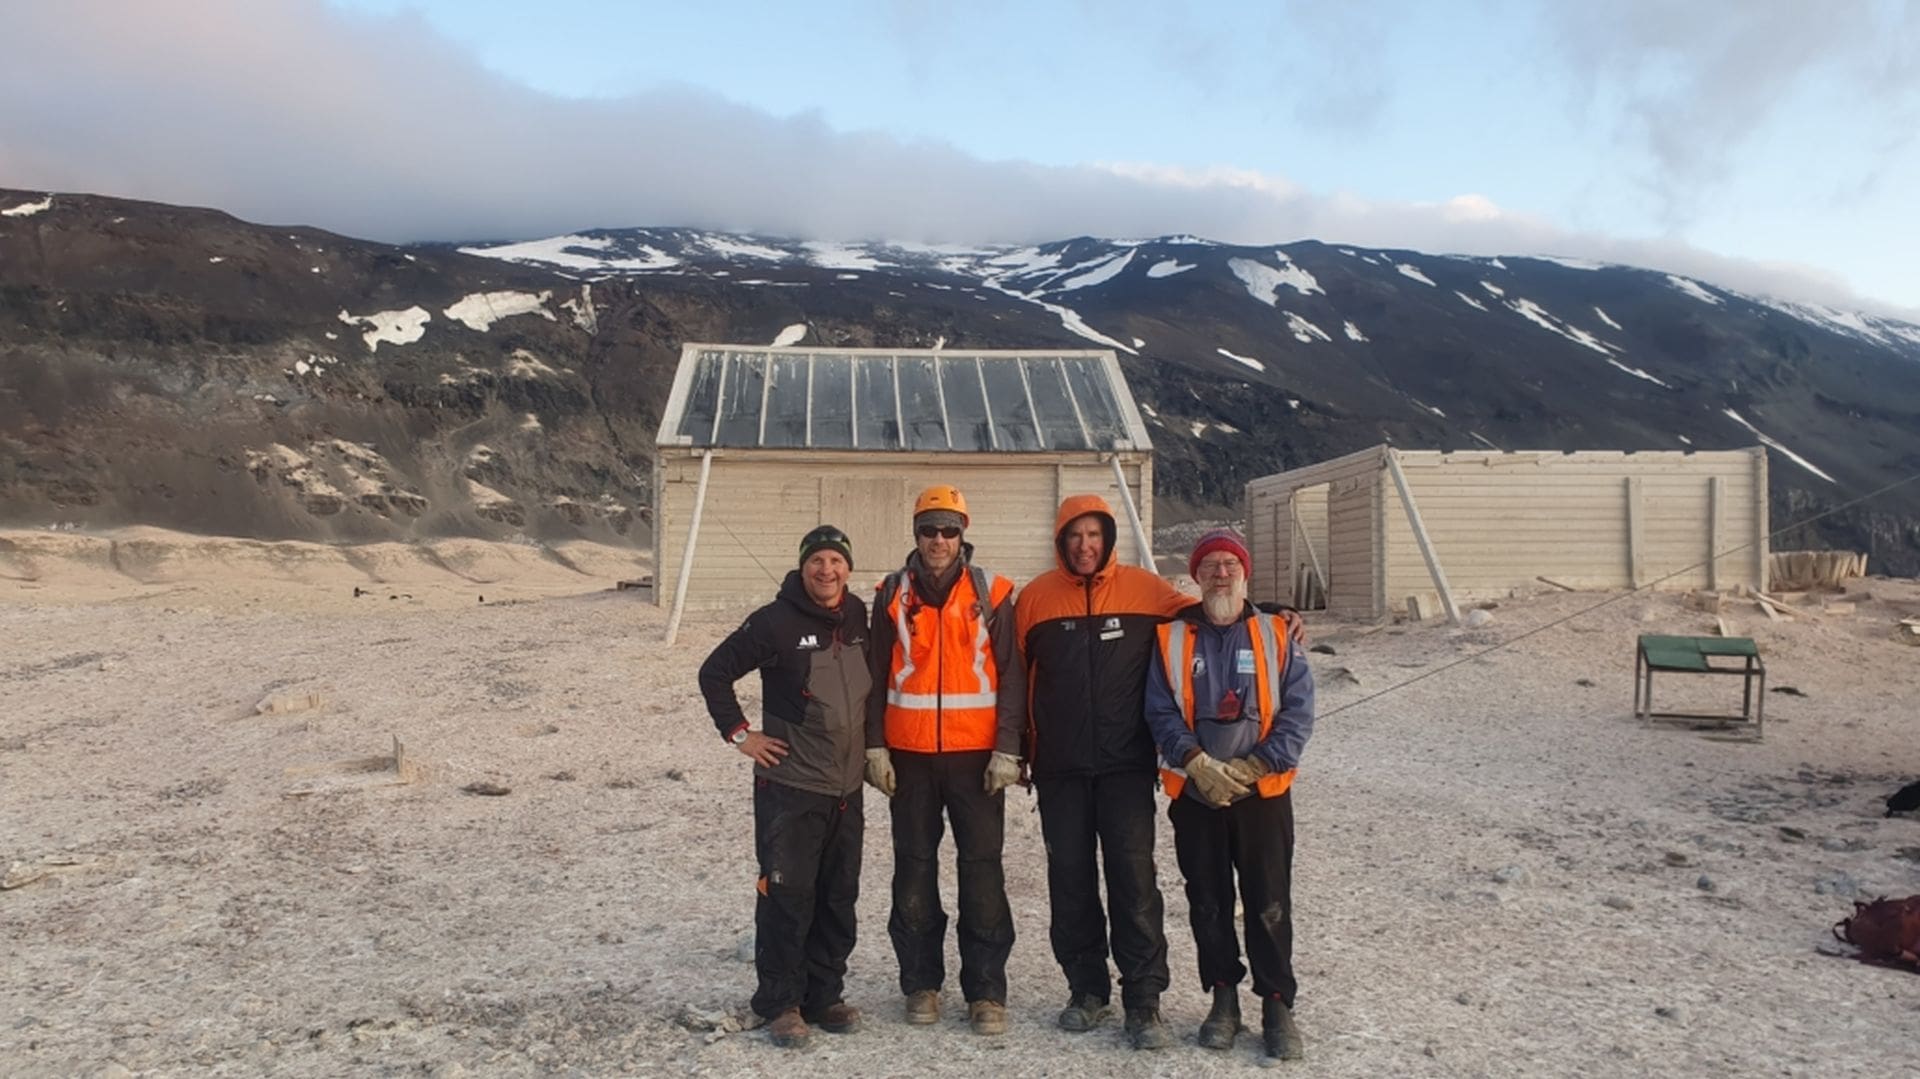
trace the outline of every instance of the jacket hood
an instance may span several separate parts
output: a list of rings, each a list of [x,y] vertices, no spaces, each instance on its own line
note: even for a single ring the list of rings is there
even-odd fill
[[[1104,540],[1104,546],[1101,562],[1091,576],[1097,579],[1107,573],[1113,565],[1117,532],[1116,523],[1112,509],[1105,499],[1098,495],[1084,494],[1071,496],[1063,500],[1056,515],[1054,543],[1057,563],[1063,571],[1073,576],[1079,576],[1071,567],[1066,556],[1065,535],[1068,526],[1079,517],[1092,514],[1100,521]]]

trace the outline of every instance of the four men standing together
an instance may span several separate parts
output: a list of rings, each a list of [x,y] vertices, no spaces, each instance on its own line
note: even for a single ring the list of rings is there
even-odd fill
[[[1091,1030],[1111,1012],[1110,944],[1129,1043],[1142,1050],[1172,1043],[1158,1007],[1169,980],[1163,906],[1154,862],[1155,757],[1167,792],[1203,982],[1215,995],[1199,1044],[1224,1050],[1241,1028],[1236,987],[1246,974],[1233,926],[1235,872],[1267,1054],[1289,1060],[1303,1054],[1291,1013],[1291,778],[1312,727],[1313,686],[1295,622],[1260,613],[1245,601],[1250,560],[1237,535],[1222,529],[1201,538],[1189,566],[1204,592],[1198,604],[1151,571],[1115,562],[1116,519],[1104,499],[1086,494],[1064,500],[1054,526],[1058,567],[1028,583],[1015,604],[1013,583],[973,564],[965,501],[958,489],[940,484],[921,493],[914,508],[915,550],[881,583],[871,612],[845,585],[854,564],[850,542],[830,525],[809,532],[780,594],[721,643],[700,670],[700,684],[718,731],[755,762],[755,843],[759,867],[754,1008],[779,1046],[803,1045],[814,1026],[845,1033],[861,1018],[840,996],[854,929],[862,832],[860,776],[890,799],[895,866],[889,927],[908,1023],[938,1021],[948,917],[940,902],[938,850],[948,822],[957,848],[959,981],[973,1031],[990,1036],[1006,1031],[1006,964],[1015,935],[1003,868],[1005,788],[1033,776],[1047,851],[1052,946],[1070,993],[1057,1022],[1066,1031]],[[762,672],[764,730],[750,729],[733,694],[733,683],[755,668]]]

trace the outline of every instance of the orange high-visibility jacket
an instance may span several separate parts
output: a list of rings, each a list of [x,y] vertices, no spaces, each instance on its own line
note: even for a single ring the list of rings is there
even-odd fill
[[[944,605],[936,609],[922,602],[906,570],[901,570],[881,592],[886,601],[885,614],[897,631],[886,677],[884,728],[886,747],[911,752],[929,753],[997,749],[1000,673],[989,631],[989,617],[1013,594],[1013,582],[968,565],[958,576]]]
[[[1285,680],[1290,651],[1286,642],[1298,620],[1278,615],[1255,613],[1245,622],[1254,642],[1256,701],[1260,718],[1259,737],[1264,739],[1270,731],[1280,706],[1280,688]],[[1185,722],[1190,730],[1195,728],[1195,707],[1192,662],[1192,625],[1177,619],[1157,627],[1161,662],[1176,690]],[[1257,783],[1257,793],[1264,798],[1277,797],[1289,791],[1298,769],[1264,775]],[[1170,798],[1178,799],[1186,781],[1184,772],[1163,768],[1161,774],[1162,784]]]

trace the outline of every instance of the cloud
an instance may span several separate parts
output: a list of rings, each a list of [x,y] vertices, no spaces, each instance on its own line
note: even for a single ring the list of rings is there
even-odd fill
[[[1191,232],[1231,242],[1264,243],[1302,239],[1476,254],[1557,253],[1646,265],[1746,290],[1860,307],[1839,281],[1799,268],[1725,259],[1670,241],[1627,241],[1568,231],[1471,194],[1432,203],[1376,202],[1345,193],[1313,194],[1281,177],[1232,168],[1194,170],[1133,163],[1057,167],[980,160],[942,143],[831,129],[818,114],[777,117],[699,91],[669,88],[613,100],[570,100],[543,95],[495,75],[415,18],[347,16],[314,2],[260,4],[247,0],[201,0],[190,7],[89,1],[16,8],[0,48],[0,184],[31,189],[85,191],[217,207],[253,221],[310,224],[373,240],[512,240],[596,227],[685,225],[808,238],[956,242],[1024,242],[1076,235],[1133,236]]]
[[[1590,113],[1621,116],[1616,136],[1623,145],[1646,153],[1650,171],[1641,179],[1659,201],[1669,227],[1685,226],[1718,194],[1739,162],[1739,151],[1787,110],[1825,99],[1828,110],[1847,110],[1839,119],[1868,124],[1876,144],[1865,182],[1912,139],[1915,115],[1920,108],[1920,3],[1908,0],[1808,3],[1803,0],[1743,0],[1728,4],[1658,0],[1615,0],[1606,4],[1548,3],[1540,13],[1557,69],[1573,81],[1580,104]],[[1867,101],[1873,108],[1849,107]]]

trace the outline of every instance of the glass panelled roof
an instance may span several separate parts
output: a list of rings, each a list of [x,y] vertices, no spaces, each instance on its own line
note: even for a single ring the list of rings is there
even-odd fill
[[[1115,358],[1111,352],[784,349],[715,345],[687,345],[658,438],[662,446],[798,448],[960,452],[1028,452],[1151,448]]]

